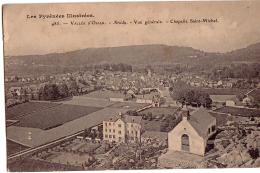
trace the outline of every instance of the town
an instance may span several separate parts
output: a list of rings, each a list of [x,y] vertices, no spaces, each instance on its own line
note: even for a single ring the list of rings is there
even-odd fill
[[[259,172],[260,164],[260,23],[256,16],[260,16],[260,1],[220,2],[137,2],[41,3],[7,3],[2,5],[3,45],[2,85],[4,116],[3,140],[5,145],[3,167],[9,172],[92,171],[115,171],[120,170],[145,171],[218,171],[247,170]]]
[[[249,73],[249,69],[260,70],[254,65],[241,65],[217,68],[206,74],[190,72],[177,65],[172,68],[150,66],[138,67],[122,64],[101,64],[91,66],[84,70],[57,74],[43,75],[5,76],[6,108],[7,148],[8,169],[15,171],[99,170],[114,169],[148,169],[171,168],[221,168],[244,167],[260,167],[260,139],[260,100],[259,96],[260,90],[259,72]],[[251,75],[250,77],[242,75]],[[243,73],[244,69],[247,73]]]

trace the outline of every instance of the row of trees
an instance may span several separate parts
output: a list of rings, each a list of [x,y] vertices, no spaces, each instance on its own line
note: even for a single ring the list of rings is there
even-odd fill
[[[68,86],[64,83],[58,85],[56,84],[46,84],[42,87],[39,90],[39,99],[42,100],[54,100],[67,97],[69,96],[69,91]]]
[[[235,78],[242,78],[247,79],[258,78],[260,75],[260,64],[236,64],[238,65],[234,65],[221,67],[214,68],[209,74],[209,77],[213,79],[218,79]]]
[[[172,98],[180,103],[184,105],[184,104],[193,105],[199,107],[197,106],[211,107],[212,101],[208,93],[204,93],[206,92],[200,90],[197,88],[193,88],[188,85],[185,82],[181,81],[177,81],[170,89],[170,93]]]

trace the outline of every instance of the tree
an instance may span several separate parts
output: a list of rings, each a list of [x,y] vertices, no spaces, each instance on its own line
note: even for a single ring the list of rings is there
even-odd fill
[[[212,103],[212,99],[210,98],[208,94],[204,93],[201,93],[198,99],[199,104],[203,105],[203,106],[208,108],[209,107],[210,107]]]
[[[175,83],[170,92],[171,97],[175,100],[182,104],[182,105],[186,104],[191,105],[196,104],[197,106],[202,105],[205,107],[210,107],[212,103],[212,101],[207,93],[200,91],[199,89],[193,88],[189,86],[185,83],[181,81],[179,81]]]
[[[54,100],[58,98],[59,98],[59,94],[57,85],[55,84],[48,84],[44,85],[44,86],[40,88],[39,93],[40,99],[45,100]]]
[[[63,83],[59,85],[58,86],[58,91],[59,97],[64,98],[68,96],[69,94],[68,86],[64,83]]]
[[[78,90],[79,88],[76,81],[72,81],[69,83],[68,83],[67,87],[68,85],[69,94],[72,95],[78,95]]]

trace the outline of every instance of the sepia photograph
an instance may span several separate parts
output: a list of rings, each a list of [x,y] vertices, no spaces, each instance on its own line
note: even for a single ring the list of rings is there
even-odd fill
[[[103,170],[205,169],[210,168],[260,168],[260,21],[260,1],[225,1],[131,2],[51,3],[6,4],[2,6],[4,79],[5,109],[6,149],[6,171],[12,172],[86,171]]]

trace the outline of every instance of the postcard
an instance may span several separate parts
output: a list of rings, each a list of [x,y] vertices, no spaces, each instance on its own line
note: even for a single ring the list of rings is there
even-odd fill
[[[64,171],[107,170],[126,170],[204,168],[260,168],[260,45],[260,1],[229,1],[203,2],[121,2],[93,3],[61,3],[7,4],[3,5],[4,69],[7,158],[7,170],[13,172]]]

